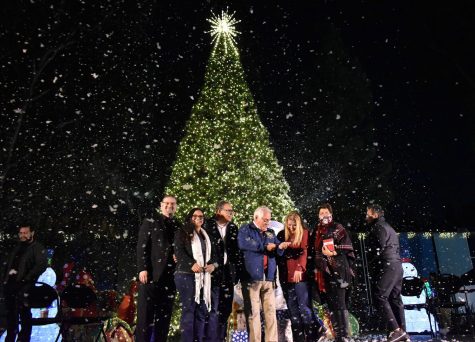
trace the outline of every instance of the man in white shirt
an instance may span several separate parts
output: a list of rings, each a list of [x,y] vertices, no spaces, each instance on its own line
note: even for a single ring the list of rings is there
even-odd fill
[[[205,228],[210,238],[213,252],[217,261],[217,268],[212,274],[212,307],[209,315],[207,329],[207,341],[224,341],[227,329],[227,322],[232,309],[232,305],[234,290],[234,286],[239,280],[240,272],[242,265],[242,260],[237,241],[238,227],[232,222],[234,211],[231,203],[226,201],[219,201],[216,206],[215,214],[212,218],[208,220]]]

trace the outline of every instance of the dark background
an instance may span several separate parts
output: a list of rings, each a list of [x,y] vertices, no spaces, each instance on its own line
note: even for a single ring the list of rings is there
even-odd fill
[[[208,21],[211,11],[218,13],[228,6],[239,20],[237,41],[248,82],[262,120],[267,129],[296,204],[312,225],[317,203],[328,200],[335,205],[335,218],[362,232],[365,204],[375,201],[386,207],[389,220],[401,231],[473,230],[475,155],[475,129],[474,11],[470,1],[432,5],[418,2],[318,1],[308,4],[276,0],[271,3],[208,1],[171,2],[153,1],[10,1],[1,8],[0,50],[1,210],[2,241],[8,239],[18,223],[26,219],[42,229],[39,235],[47,245],[57,247],[62,261],[75,251],[82,251],[83,263],[116,260],[114,274],[120,279],[121,258],[132,259],[137,228],[144,214],[161,195],[170,173],[183,129],[199,94],[211,48]]]

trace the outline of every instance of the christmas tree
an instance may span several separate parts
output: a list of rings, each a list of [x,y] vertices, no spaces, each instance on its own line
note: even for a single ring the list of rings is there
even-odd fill
[[[235,220],[241,223],[250,219],[254,209],[260,205],[268,205],[273,211],[273,216],[280,220],[294,206],[289,194],[289,186],[283,177],[282,170],[269,143],[269,133],[260,121],[254,101],[246,82],[235,39],[237,32],[234,26],[238,21],[231,15],[224,12],[219,16],[214,16],[210,19],[212,40],[213,45],[205,76],[204,85],[185,128],[185,135],[180,145],[169,183],[166,188],[166,193],[177,195],[179,203],[178,216],[184,216],[187,211],[194,207],[202,207],[209,216],[213,213],[216,203],[220,200],[229,200],[236,210]]]

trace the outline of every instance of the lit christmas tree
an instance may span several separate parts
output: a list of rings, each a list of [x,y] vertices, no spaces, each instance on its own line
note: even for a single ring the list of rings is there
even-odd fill
[[[205,82],[197,102],[192,109],[191,117],[186,126],[185,136],[181,142],[166,193],[177,195],[179,203],[178,216],[182,217],[193,207],[202,207],[208,215],[212,214],[218,200],[229,200],[237,211],[235,218],[237,222],[242,223],[249,220],[255,208],[261,205],[267,205],[272,209],[274,218],[280,220],[294,206],[289,194],[289,186],[283,177],[282,170],[269,143],[269,133],[260,121],[254,101],[244,77],[244,74],[235,40],[237,33],[235,26],[238,21],[224,11],[220,16],[213,16],[209,21],[212,27],[213,47],[205,75]]]

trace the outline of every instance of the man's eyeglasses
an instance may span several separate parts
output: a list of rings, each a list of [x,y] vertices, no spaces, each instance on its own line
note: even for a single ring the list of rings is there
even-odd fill
[[[236,212],[232,209],[221,209],[221,210],[226,212],[230,214],[234,214]]]

